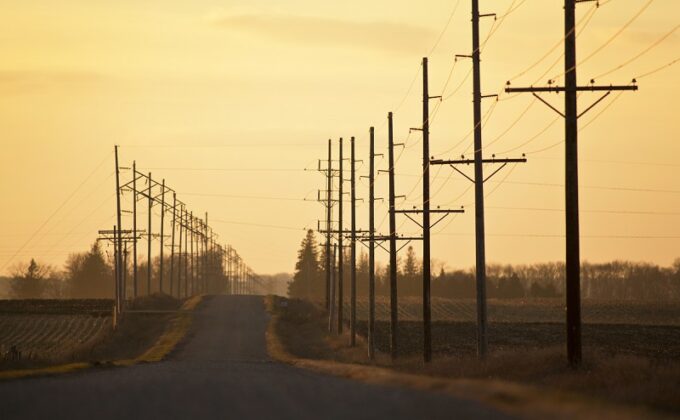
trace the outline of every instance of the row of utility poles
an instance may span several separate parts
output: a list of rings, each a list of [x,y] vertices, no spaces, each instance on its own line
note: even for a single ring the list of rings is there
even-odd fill
[[[485,358],[488,351],[485,242],[484,183],[509,164],[526,163],[526,157],[508,158],[485,157],[483,148],[481,102],[499,95],[483,95],[481,83],[480,19],[497,15],[479,13],[479,0],[472,0],[472,54],[456,55],[456,59],[465,58],[471,59],[473,72],[473,158],[435,159],[429,153],[430,117],[429,102],[443,97],[429,95],[427,56],[422,59],[422,126],[410,130],[422,131],[422,208],[398,209],[396,205],[394,147],[404,145],[394,143],[393,126],[393,113],[389,112],[387,118],[388,135],[387,142],[388,153],[389,231],[386,236],[375,232],[375,156],[375,129],[369,128],[368,203],[368,230],[362,231],[355,227],[355,171],[354,136],[351,140],[351,226],[347,230],[343,225],[344,179],[343,168],[343,140],[339,141],[338,160],[332,159],[332,141],[328,140],[328,155],[325,165],[319,162],[319,169],[326,177],[326,188],[319,198],[326,208],[325,229],[318,229],[325,236],[326,302],[330,320],[337,320],[336,332],[341,333],[343,326],[343,238],[349,238],[351,251],[350,310],[350,344],[355,345],[356,324],[356,241],[365,243],[369,251],[369,273],[368,356],[372,359],[375,354],[375,255],[376,246],[389,252],[390,315],[390,353],[393,358],[398,354],[398,319],[397,252],[412,241],[422,241],[423,261],[422,295],[423,317],[423,359],[428,363],[432,357],[431,312],[430,229],[452,213],[462,213],[464,209],[433,209],[430,202],[430,165],[447,165],[475,185],[475,210],[477,333],[477,352],[479,358]],[[590,110],[614,90],[637,90],[635,83],[625,86],[578,86],[576,79],[577,63],[576,59],[575,4],[593,0],[565,0],[565,73],[565,86],[513,88],[509,83],[506,92],[529,92],[565,118],[565,141],[566,253],[566,313],[568,362],[577,367],[581,362],[580,275],[578,206],[578,165],[577,148],[578,118]],[[405,237],[396,232],[396,215],[406,216],[422,230],[422,236]],[[565,92],[565,111],[561,112],[539,96],[541,92]],[[580,113],[577,108],[577,92],[604,92],[602,96]],[[485,176],[484,165],[500,165]],[[468,175],[460,166],[473,166],[473,175]],[[333,217],[333,208],[337,208],[337,221]]]
[[[159,182],[153,178],[151,173],[143,173],[138,170],[135,161],[130,168],[119,166],[118,146],[115,146],[116,210],[116,223],[111,230],[100,230],[98,240],[110,241],[114,246],[115,307],[117,316],[125,311],[127,302],[141,296],[140,273],[138,259],[138,242],[146,239],[146,259],[145,294],[150,295],[154,293],[166,294],[179,298],[185,298],[199,294],[252,294],[259,279],[232,246],[219,244],[217,235],[208,224],[208,213],[201,219],[188,209],[186,204],[177,198],[177,193],[167,185],[164,179]],[[138,204],[146,201],[147,221],[145,230],[138,227]],[[128,194],[132,201],[131,209],[123,209],[121,199]],[[123,229],[123,213],[130,215],[132,219],[130,228]],[[122,184],[120,174],[125,171],[131,174],[130,179]],[[157,255],[157,270],[154,270],[154,255]],[[132,254],[131,268],[128,260],[128,253]],[[159,252],[154,254],[154,240]]]

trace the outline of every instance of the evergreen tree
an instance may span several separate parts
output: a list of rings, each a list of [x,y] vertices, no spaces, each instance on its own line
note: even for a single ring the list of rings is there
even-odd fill
[[[288,285],[288,296],[296,298],[301,298],[313,300],[319,300],[324,299],[325,293],[325,284],[324,275],[320,267],[318,247],[313,230],[310,229],[303,240],[298,255],[298,260],[296,263],[294,276],[292,280]]]

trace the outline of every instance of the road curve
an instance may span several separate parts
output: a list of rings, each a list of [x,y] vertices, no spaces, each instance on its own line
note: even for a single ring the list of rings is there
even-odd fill
[[[475,402],[455,399],[447,396],[395,387],[369,385],[347,379],[319,374],[272,361],[266,353],[265,334],[268,317],[260,297],[248,296],[221,296],[208,299],[198,310],[190,333],[184,345],[167,361],[124,368],[96,369],[62,376],[26,379],[0,383],[0,419],[127,419],[131,418],[178,419],[226,418],[235,419],[401,419],[506,418],[502,414]]]

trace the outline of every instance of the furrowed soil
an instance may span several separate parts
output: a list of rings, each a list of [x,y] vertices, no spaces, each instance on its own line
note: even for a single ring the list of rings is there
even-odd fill
[[[135,312],[126,313],[117,329],[113,330],[111,317],[113,301],[104,299],[36,300],[0,300],[0,370],[10,370],[41,367],[74,362],[105,363],[109,361],[134,358],[151,346],[163,332],[172,315],[172,311],[178,309],[182,302],[167,296],[143,297],[132,303]]]
[[[680,411],[680,330],[677,315],[680,305],[661,305],[638,302],[584,302],[584,319],[589,320],[583,325],[584,359],[581,369],[571,369],[566,362],[564,323],[551,322],[556,313],[565,317],[560,300],[546,300],[535,302],[490,302],[489,347],[489,355],[484,362],[476,358],[476,325],[469,311],[474,314],[474,301],[439,301],[432,326],[434,360],[429,364],[422,363],[422,322],[409,316],[417,317],[414,302],[400,302],[400,321],[397,335],[399,350],[396,360],[389,358],[389,325],[385,312],[379,312],[375,335],[377,356],[373,363],[366,358],[366,342],[367,324],[358,309],[357,347],[350,347],[347,331],[341,336],[328,333],[327,314],[318,303],[272,297],[273,301],[286,304],[272,304],[277,318],[274,331],[285,350],[296,357],[387,368],[398,372],[458,380],[506,381],[552,392],[580,396],[584,399],[654,412],[661,415],[677,415]],[[610,323],[592,323],[606,320]]]

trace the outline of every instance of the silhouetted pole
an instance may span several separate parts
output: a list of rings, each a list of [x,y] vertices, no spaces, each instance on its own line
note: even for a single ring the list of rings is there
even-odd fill
[[[375,357],[375,265],[375,214],[374,203],[375,199],[374,188],[374,162],[375,158],[374,149],[374,127],[370,127],[369,144],[369,309],[368,332],[368,356],[372,361]]]
[[[428,84],[428,61],[426,57],[422,60],[423,70],[423,125],[422,129],[423,139],[423,176],[422,180],[423,186],[423,262],[422,266],[423,276],[423,318],[424,358],[425,362],[429,362],[432,356],[431,337],[431,317],[430,284],[431,280],[430,271],[430,188],[429,168],[430,163],[429,148],[429,102],[430,98]]]
[[[133,161],[133,227],[133,298],[137,298],[138,292],[138,277],[137,254],[137,240],[138,242],[137,233],[137,193],[136,180],[137,178],[136,163],[137,162]]]
[[[182,214],[183,214],[182,208],[180,208],[179,217],[179,235],[178,246],[177,269],[177,297],[180,298],[181,296],[182,260],[182,253],[183,247],[182,249],[183,233],[183,218]]]
[[[472,42],[473,80],[473,109],[474,139],[475,219],[476,255],[476,282],[477,304],[477,348],[478,358],[486,358],[488,341],[487,334],[486,276],[485,237],[484,198],[484,177],[483,173],[481,103],[482,98],[481,87],[480,47],[479,38],[479,25],[480,17],[478,0],[472,0]]]
[[[208,224],[208,214],[206,211],[205,215],[204,234],[204,267],[203,274],[204,272],[203,287],[203,293],[207,293],[208,287],[209,263],[209,247]]]
[[[566,248],[566,292],[567,350],[569,364],[573,367],[579,366],[582,358],[581,327],[579,213],[578,180],[578,119],[609,95],[613,91],[638,91],[637,85],[617,86],[612,85],[598,86],[592,81],[588,86],[577,86],[577,76],[575,20],[575,6],[580,0],[565,0],[565,55],[565,86],[529,87],[513,88],[508,86],[505,90],[509,93],[531,93],[565,119],[565,196]],[[578,91],[605,92],[604,95],[579,114],[578,109]],[[565,108],[563,113],[541,98],[538,94],[550,92],[565,92]]]
[[[149,171],[148,178],[148,184],[149,182],[148,191],[148,233],[147,231],[148,239],[148,246],[147,265],[148,263],[147,272],[147,295],[151,294],[152,263],[152,258],[151,254],[152,250],[152,207],[153,203],[152,192],[152,177]]]
[[[113,227],[114,257],[114,262],[113,266],[114,272],[114,309],[116,321],[114,321],[114,328],[117,321],[118,317],[117,317],[120,312],[119,307],[119,294],[120,290],[118,281],[119,275],[119,270],[118,259],[119,257],[117,249],[119,234],[118,228],[115,224]]]
[[[173,192],[173,205],[172,218],[171,247],[170,270],[170,276],[169,283],[170,281],[169,289],[169,293],[171,297],[173,294],[174,279],[174,275],[175,243],[176,218],[176,194],[177,193]]]
[[[350,288],[351,286],[350,309],[350,345],[354,346],[356,342],[356,202],[355,179],[355,138],[351,136],[351,245],[350,249],[351,253],[350,257],[351,271]]]
[[[189,297],[189,233],[190,235],[189,226],[189,216],[188,211],[184,208],[184,228],[185,232],[184,253],[184,261],[185,259],[184,268],[185,273],[184,280],[184,297],[187,298]]]
[[[332,225],[331,227],[332,211],[332,159],[332,143],[329,138],[328,143],[327,191],[327,220],[326,243],[326,309],[328,310],[330,307],[329,303],[330,299],[330,292],[331,262],[330,260],[331,256],[331,234]]]
[[[194,221],[193,212],[190,212],[189,221],[190,226],[189,229],[191,235],[190,244],[190,261],[191,265],[190,274],[190,279],[191,285],[190,283],[191,296],[195,296],[195,269],[194,246],[195,238],[194,225]]]
[[[159,273],[159,292],[163,294],[163,281],[164,275],[163,271],[164,267],[164,260],[163,262],[164,254],[164,225],[165,203],[165,181],[163,178],[161,186],[162,190],[161,195],[161,205],[160,228],[160,250]]]
[[[343,327],[343,308],[344,298],[343,294],[344,272],[344,266],[343,229],[343,200],[344,202],[343,191],[344,178],[343,169],[343,138],[339,138],[339,209],[338,222],[339,226],[338,243],[338,277],[337,281],[338,295],[338,305],[337,309],[338,315],[337,320],[338,322],[337,333],[342,335]]]
[[[397,350],[398,320],[398,314],[397,263],[396,226],[395,204],[394,153],[393,122],[393,112],[388,112],[388,162],[389,166],[388,170],[389,192],[389,227],[390,231],[389,238],[389,249],[390,259],[389,272],[390,294],[390,353],[393,360],[396,356]]]
[[[116,309],[120,314],[121,308],[120,295],[119,291],[121,283],[121,277],[122,243],[121,232],[117,231],[116,239],[114,248],[116,249],[116,256],[115,260],[116,270],[116,276],[115,280],[116,288]],[[121,193],[120,188],[120,176],[118,154],[118,146],[114,146],[115,158],[116,190],[116,210],[117,224],[119,231],[121,228],[121,201],[120,197]]]
[[[334,322],[335,304],[335,284],[336,273],[335,266],[337,250],[337,244],[333,244],[333,260],[331,266],[332,269],[330,283],[330,301],[329,316],[328,329],[332,334]]]
[[[122,274],[121,295],[121,299],[122,305],[125,303],[127,295],[127,289],[126,291],[127,281],[127,265],[128,249],[128,245],[127,240],[124,244],[123,254],[122,269],[123,267]]]
[[[567,311],[567,338],[568,360],[571,365],[579,365],[582,359],[581,330],[580,283],[580,249],[579,216],[578,173],[578,128],[576,55],[575,14],[575,0],[565,0],[565,151],[565,205],[566,233],[566,289]]]

